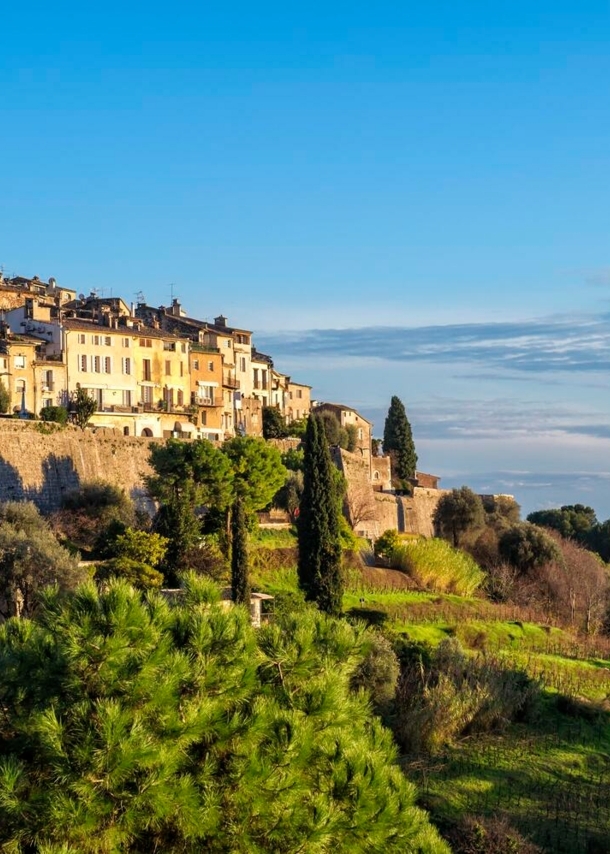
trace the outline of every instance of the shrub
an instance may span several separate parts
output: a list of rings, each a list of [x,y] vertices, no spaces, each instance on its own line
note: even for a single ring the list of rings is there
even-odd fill
[[[141,590],[160,588],[163,584],[163,575],[148,564],[143,562],[122,556],[107,561],[96,568],[95,580],[99,582],[109,581],[111,579],[121,579]]]
[[[533,843],[525,838],[505,820],[496,816],[490,818],[482,817],[466,816],[447,833],[447,837],[452,847],[454,854],[538,854],[542,850]]]
[[[484,574],[471,556],[449,545],[444,539],[420,539],[402,543],[392,550],[390,561],[391,566],[409,574],[422,586],[442,592],[451,592],[464,596],[470,596],[480,587],[484,580]]]
[[[376,557],[388,563],[388,566],[394,550],[400,545],[400,536],[396,530],[392,529],[388,529],[375,541],[374,548],[374,552]]]
[[[394,731],[399,744],[410,753],[436,753],[459,736],[473,732],[486,732],[504,727],[510,722],[525,717],[530,711],[539,688],[523,671],[506,668],[499,660],[485,656],[475,659],[467,657],[456,639],[447,639],[435,649],[422,652],[421,646],[403,644],[400,650],[401,672],[397,690]]]
[[[350,683],[352,690],[364,690],[368,692],[374,709],[378,714],[386,717],[392,705],[400,672],[400,667],[398,659],[389,640],[377,631],[371,638],[365,656],[352,675]]]
[[[43,407],[40,412],[40,419],[47,422],[55,422],[62,425],[67,424],[69,416],[68,410],[62,406],[52,406],[48,407]]]
[[[500,537],[498,546],[501,558],[523,573],[527,573],[548,563],[555,561],[561,561],[561,553],[558,547],[544,530],[528,522],[524,522],[510,527]]]
[[[9,412],[10,405],[11,401],[11,397],[9,391],[1,379],[0,380],[0,414],[5,414]]]

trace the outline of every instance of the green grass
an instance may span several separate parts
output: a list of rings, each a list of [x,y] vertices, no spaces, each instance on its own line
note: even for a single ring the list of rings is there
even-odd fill
[[[608,848],[588,848],[595,841],[607,844],[610,824],[610,764],[607,753],[610,742],[610,715],[603,713],[591,720],[559,713],[555,698],[545,695],[538,719],[529,724],[514,725],[507,734],[472,737],[449,749],[441,756],[427,762],[406,763],[407,774],[420,786],[422,803],[428,807],[441,825],[467,814],[494,816],[500,814],[549,852],[583,853],[589,850],[604,851]]]
[[[393,549],[390,558],[391,565],[409,574],[422,586],[444,592],[452,592],[465,596],[470,596],[482,585],[485,575],[471,556],[461,550],[455,549],[443,539],[418,539],[400,544]]]
[[[510,725],[504,733],[473,736],[447,748],[441,756],[409,762],[405,759],[405,771],[420,787],[421,801],[440,825],[467,815],[501,815],[551,854],[584,854],[589,851],[609,851],[610,801],[610,715],[607,710],[610,695],[610,657],[600,654],[595,643],[574,637],[567,631],[529,619],[519,619],[519,609],[495,605],[481,598],[409,589],[375,588],[373,572],[364,575],[352,567],[343,603],[345,612],[361,608],[387,614],[386,630],[407,634],[412,640],[436,645],[448,637],[456,637],[470,654],[502,656],[508,667],[522,668],[541,683],[541,707],[533,722]],[[290,565],[260,567],[255,576],[259,589],[278,596],[298,589],[294,557]],[[285,563],[291,553],[285,539],[278,551]],[[558,701],[573,705],[569,714],[559,712]]]

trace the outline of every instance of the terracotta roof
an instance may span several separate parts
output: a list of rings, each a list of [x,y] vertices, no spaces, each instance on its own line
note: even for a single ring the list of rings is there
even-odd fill
[[[87,331],[92,333],[108,335],[112,334],[126,336],[135,336],[149,338],[180,340],[186,340],[181,337],[165,331],[143,326],[139,329],[130,326],[120,325],[117,327],[109,327],[93,321],[89,321],[78,318],[65,318],[60,323],[68,329]]]

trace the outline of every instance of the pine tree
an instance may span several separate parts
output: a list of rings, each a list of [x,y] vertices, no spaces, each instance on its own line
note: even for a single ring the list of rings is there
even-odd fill
[[[320,609],[330,614],[339,615],[342,609],[343,580],[341,566],[340,523],[333,473],[333,466],[323,425],[316,416],[309,416],[304,443],[304,479],[298,524],[299,559],[298,564],[299,584],[307,599],[316,603]]]
[[[143,596],[123,583],[113,583],[101,594],[91,584],[74,594],[47,593],[38,622],[10,620],[0,627],[0,850],[93,854],[160,851],[164,854],[298,852],[449,854],[449,849],[415,803],[415,789],[399,769],[391,736],[371,714],[366,694],[350,692],[350,680],[368,644],[366,631],[312,610],[288,616],[256,632],[243,608],[220,609],[218,589],[191,576],[185,579],[184,598],[171,605],[155,592]]]
[[[233,601],[237,604],[249,604],[250,600],[249,566],[247,540],[246,516],[243,498],[237,497],[233,505],[231,519],[231,578]]]
[[[384,453],[389,454],[391,458],[392,472],[393,479],[400,481],[406,481],[415,477],[417,462],[417,457],[411,429],[403,403],[397,396],[392,396],[384,428],[383,445]]]

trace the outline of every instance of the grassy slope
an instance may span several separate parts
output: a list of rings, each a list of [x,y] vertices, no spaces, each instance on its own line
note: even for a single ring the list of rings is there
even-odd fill
[[[610,716],[599,703],[610,698],[610,662],[605,651],[580,641],[559,628],[521,619],[517,610],[496,606],[483,600],[413,590],[390,572],[352,569],[348,575],[348,589],[344,598],[344,610],[363,608],[384,612],[387,628],[408,634],[412,639],[434,644],[452,635],[474,654],[488,652],[505,657],[508,664],[523,668],[542,682],[541,704],[535,721],[512,726],[502,734],[467,739],[447,749],[443,755],[432,760],[405,763],[405,770],[420,786],[422,800],[439,823],[467,814],[501,814],[550,852],[610,851]],[[254,581],[259,588],[275,595],[296,592],[295,540],[289,531],[263,534],[253,546],[266,551],[255,555]],[[557,702],[558,693],[580,700],[562,704]]]

